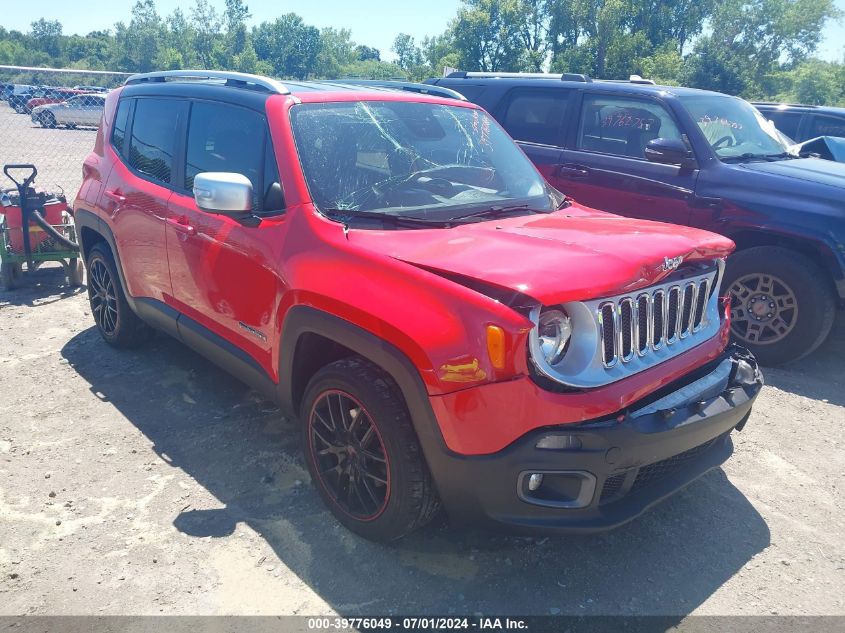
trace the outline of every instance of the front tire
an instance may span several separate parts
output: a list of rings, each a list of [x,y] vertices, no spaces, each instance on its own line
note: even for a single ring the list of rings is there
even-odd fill
[[[5,290],[12,290],[21,286],[23,274],[22,269],[22,265],[18,263],[2,263],[0,266],[0,283]]]
[[[68,263],[67,272],[68,283],[70,287],[75,288],[81,287],[84,283],[84,268],[82,260],[79,258],[71,258]]]
[[[42,127],[51,129],[55,128],[57,124],[55,117],[50,111],[40,114],[40,120]]]
[[[731,298],[731,332],[734,339],[751,350],[761,364],[771,366],[783,364],[800,359],[817,349],[828,335],[834,323],[836,304],[832,289],[823,271],[803,254],[781,247],[763,246],[740,251],[728,259],[723,288],[729,291]]]
[[[311,477],[325,503],[340,522],[355,533],[374,541],[396,540],[429,522],[439,509],[439,501],[406,406],[394,381],[379,367],[361,358],[353,357],[334,362],[318,371],[308,384],[302,404],[303,446]]]
[[[98,330],[105,341],[111,345],[122,348],[130,348],[139,346],[151,338],[154,330],[144,323],[131,309],[126,299],[110,249],[104,243],[98,243],[92,247],[87,260],[87,265],[89,278],[88,293],[91,310]]]

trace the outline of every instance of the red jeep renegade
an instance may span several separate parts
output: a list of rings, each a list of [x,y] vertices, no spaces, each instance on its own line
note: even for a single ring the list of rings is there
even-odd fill
[[[732,241],[701,230],[615,216],[579,206],[552,189],[498,124],[480,108],[428,86],[429,94],[325,82],[285,83],[257,76],[211,71],[170,71],[134,76],[107,97],[103,119],[74,207],[88,272],[92,314],[105,342],[121,347],[139,345],[158,329],[173,335],[281,404],[287,416],[301,419],[304,454],[316,487],[340,522],[370,539],[395,539],[426,523],[442,504],[454,520],[484,519],[519,530],[600,530],[622,524],[724,461],[732,453],[731,432],[744,426],[763,381],[751,354],[728,346],[728,316],[718,288]]]

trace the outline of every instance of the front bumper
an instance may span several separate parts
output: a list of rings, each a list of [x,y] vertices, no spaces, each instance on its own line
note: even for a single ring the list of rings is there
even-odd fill
[[[530,432],[501,451],[489,455],[463,456],[444,451],[431,464],[440,495],[453,522],[492,522],[522,532],[585,532],[606,530],[627,522],[725,461],[732,453],[731,431],[744,427],[764,380],[751,353],[733,344],[719,358],[672,385],[609,419],[549,427]],[[537,448],[538,440],[551,435],[558,448]],[[542,483],[533,491],[529,485],[532,474],[543,474]]]

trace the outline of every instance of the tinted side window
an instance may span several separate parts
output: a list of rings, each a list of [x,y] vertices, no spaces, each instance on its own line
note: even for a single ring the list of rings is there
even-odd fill
[[[112,129],[112,144],[118,153],[125,157],[125,139],[129,113],[131,106],[131,100],[124,99],[119,102]]]
[[[644,152],[647,142],[658,137],[670,139],[682,140],[681,134],[669,113],[660,104],[646,100],[617,97],[606,97],[598,95],[585,95],[583,103],[577,145],[578,149],[635,158],[644,158]]]
[[[561,122],[567,107],[570,91],[566,90],[538,90],[527,89],[511,91],[505,112],[501,116],[502,125],[515,140],[554,145],[559,144]]]
[[[173,101],[154,99],[137,99],[129,147],[129,163],[132,167],[156,180],[166,183],[171,183],[172,163],[176,140],[177,110]]]
[[[261,193],[262,177],[263,147],[267,123],[262,115],[254,111],[228,104],[196,102],[192,104],[188,128],[188,137],[186,149],[185,187],[192,190],[194,177],[200,172],[233,172],[242,174],[251,181],[257,202]]]
[[[820,136],[832,136],[845,137],[845,118],[839,118],[820,115],[814,115],[810,127],[808,138],[812,138]]]
[[[766,118],[774,122],[775,126],[779,131],[793,139],[797,139],[799,126],[802,116],[801,112],[765,111],[761,114]]]

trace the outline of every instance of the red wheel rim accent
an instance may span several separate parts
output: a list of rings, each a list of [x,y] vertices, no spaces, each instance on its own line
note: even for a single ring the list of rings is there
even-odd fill
[[[308,430],[309,448],[319,482],[328,495],[335,507],[348,516],[358,521],[371,521],[377,518],[385,511],[390,495],[390,465],[381,435],[371,416],[361,403],[352,395],[340,390],[328,390],[321,393],[315,401],[308,418]]]

